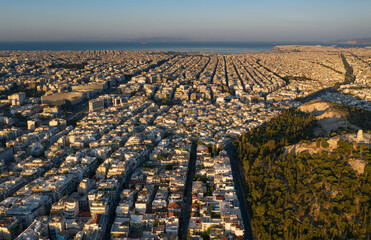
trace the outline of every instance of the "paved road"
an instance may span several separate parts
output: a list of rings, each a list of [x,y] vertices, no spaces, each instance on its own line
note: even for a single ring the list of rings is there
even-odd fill
[[[191,214],[192,194],[192,185],[193,179],[195,172],[195,166],[197,154],[196,155],[197,146],[196,141],[193,141],[192,144],[191,148],[189,164],[188,168],[184,194],[183,203],[179,220],[178,239],[182,240],[187,238],[187,234],[189,222],[190,214]]]
[[[236,171],[236,166],[235,161],[237,160],[233,158],[233,147],[231,142],[227,144],[226,149],[230,158],[231,165],[233,177],[234,184],[238,199],[240,203],[240,208],[243,222],[245,231],[244,238],[245,239],[253,240],[253,235],[249,216],[247,207],[246,198],[242,189],[241,181],[240,180]]]

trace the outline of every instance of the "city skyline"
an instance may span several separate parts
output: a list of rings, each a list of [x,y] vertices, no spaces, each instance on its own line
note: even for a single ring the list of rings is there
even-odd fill
[[[371,3],[363,0],[358,0],[350,4],[345,1],[313,1],[304,3],[287,0],[278,2],[272,1],[235,1],[231,2],[219,1],[201,1],[173,2],[168,0],[152,1],[112,1],[108,4],[100,1],[81,1],[77,3],[70,1],[57,2],[39,1],[28,2],[23,0],[14,2],[0,1],[4,11],[0,17],[0,42],[13,41],[98,41],[171,42],[216,42],[220,41],[241,42],[256,42],[263,41],[267,42],[324,41],[349,40],[371,37],[371,17],[367,12],[371,7]]]
[[[337,1],[252,0],[154,1],[147,0],[13,1],[0,0],[1,11],[0,18],[0,240],[120,240],[125,239],[180,240],[359,239],[371,239],[371,27],[371,0]]]

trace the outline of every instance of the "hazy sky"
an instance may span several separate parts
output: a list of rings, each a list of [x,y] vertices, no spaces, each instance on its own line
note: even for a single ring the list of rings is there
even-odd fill
[[[371,0],[233,0],[78,0],[0,0],[0,41],[148,41],[317,41],[352,39],[371,37]]]

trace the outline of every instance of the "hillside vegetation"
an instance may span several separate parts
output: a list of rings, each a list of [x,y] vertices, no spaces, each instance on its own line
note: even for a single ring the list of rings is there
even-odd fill
[[[298,155],[291,153],[283,154],[286,146],[305,140],[310,143],[309,139],[316,142],[312,135],[316,122],[315,117],[295,109],[288,109],[261,127],[243,135],[234,142],[236,158],[244,171],[243,179],[247,186],[248,191],[245,190],[250,213],[252,229],[256,239],[364,239],[370,236],[370,208],[371,170],[370,166],[371,156],[369,146],[353,144],[343,141],[338,141],[336,148],[328,152],[324,150],[311,155],[307,152],[303,152]],[[359,174],[347,163],[352,159],[359,159],[368,163],[365,168],[363,174]],[[326,142],[321,141],[321,147],[326,149]]]

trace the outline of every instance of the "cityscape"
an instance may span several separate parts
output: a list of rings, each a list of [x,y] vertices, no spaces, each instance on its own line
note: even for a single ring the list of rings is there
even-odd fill
[[[1,239],[127,239],[199,239],[212,238],[241,239],[252,235],[246,200],[238,173],[238,164],[233,162],[232,141],[247,131],[258,128],[287,109],[306,106],[314,101],[342,104],[371,111],[371,73],[370,62],[371,48],[344,49],[318,46],[278,46],[271,52],[244,54],[176,53],[157,51],[63,51],[25,52],[3,51],[0,58],[2,83],[1,124],[1,230]],[[354,171],[363,172],[370,156],[369,152],[363,159],[350,165]],[[361,139],[348,141],[370,147],[371,134],[365,128]],[[342,123],[329,129],[326,122],[321,134],[333,133]],[[347,82],[348,66],[352,66],[352,81]],[[307,109],[321,111],[320,106],[308,106]]]
[[[358,0],[312,1],[271,0],[257,1],[230,0],[176,1],[166,0],[112,1],[86,0],[72,1],[24,0],[10,1],[0,0],[0,174],[0,240],[323,240],[371,240],[371,1]]]

